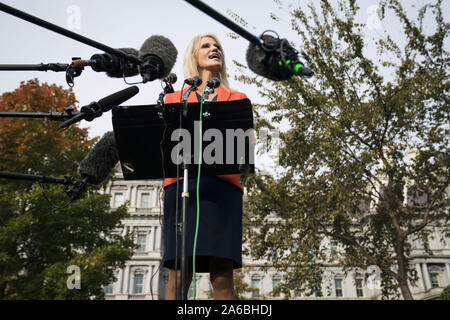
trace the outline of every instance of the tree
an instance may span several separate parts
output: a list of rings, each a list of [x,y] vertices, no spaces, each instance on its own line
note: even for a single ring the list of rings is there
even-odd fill
[[[252,292],[252,289],[250,285],[245,281],[244,276],[244,270],[242,269],[236,269],[238,270],[234,270],[234,287],[235,299],[238,300],[245,300],[247,295]]]
[[[442,292],[440,296],[440,300],[450,300],[450,286],[447,286]]]
[[[0,299],[100,299],[104,297],[103,286],[107,285],[114,277],[113,270],[122,266],[131,256],[135,247],[131,235],[111,235],[121,229],[121,220],[128,215],[125,205],[114,210],[109,210],[109,195],[100,194],[96,188],[89,188],[87,194],[77,201],[62,209],[57,209],[69,200],[61,186],[42,186],[26,181],[0,179]],[[4,171],[57,176],[77,176],[76,171],[78,164],[97,139],[89,139],[87,130],[74,126],[60,133],[55,132],[59,123],[40,119],[0,118],[0,171]],[[61,111],[65,107],[76,104],[76,100],[73,92],[54,85],[42,84],[36,79],[26,82],[22,82],[19,88],[13,92],[5,93],[0,97],[0,111],[33,112]]]
[[[321,0],[319,7],[294,8],[290,11],[292,27],[300,36],[304,52],[310,59],[315,75],[309,82],[295,77],[288,81],[273,82],[244,73],[237,78],[244,83],[256,85],[268,104],[258,107],[258,114],[273,114],[271,119],[258,118],[257,129],[263,126],[276,127],[283,120],[289,121],[289,128],[281,134],[280,164],[283,169],[279,176],[255,175],[248,180],[248,198],[245,211],[251,227],[247,228],[246,238],[258,258],[264,258],[285,274],[281,287],[286,294],[295,289],[311,294],[324,275],[324,263],[334,261],[324,244],[324,239],[332,239],[342,249],[337,263],[346,271],[366,269],[370,266],[379,266],[383,297],[394,297],[400,291],[404,299],[413,299],[409,285],[417,280],[416,272],[410,263],[411,242],[436,226],[449,236],[449,198],[448,187],[450,178],[449,125],[449,55],[444,45],[450,29],[443,17],[441,0],[430,3],[419,9],[417,19],[411,18],[399,0],[384,0],[379,2],[381,21],[397,19],[402,28],[394,31],[404,39],[395,42],[392,35],[386,34],[375,43],[377,50],[375,58],[369,58],[366,50],[368,43],[364,36],[364,24],[357,22],[358,6],[355,0],[340,0],[333,6],[328,0]],[[424,18],[434,22],[432,34],[424,31]]]

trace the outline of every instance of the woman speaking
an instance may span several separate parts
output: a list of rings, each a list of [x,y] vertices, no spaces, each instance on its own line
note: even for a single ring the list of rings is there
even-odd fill
[[[242,203],[243,187],[240,183],[240,174],[229,174],[231,175],[201,176],[199,187],[199,194],[200,216],[195,257],[195,271],[201,273],[209,272],[215,300],[234,299],[233,269],[242,268]],[[184,59],[184,78],[190,78],[196,75],[200,76],[204,83],[214,77],[221,79],[221,85],[209,97],[209,101],[228,101],[245,99],[247,95],[230,89],[228,83],[223,49],[215,34],[204,34],[195,37],[189,44]],[[175,271],[176,233],[175,225],[177,220],[181,222],[181,205],[178,207],[178,220],[176,216],[176,196],[181,204],[181,189],[177,195],[176,178],[167,178],[164,182],[164,242],[163,265],[169,269],[169,277],[166,295],[166,300],[176,299],[175,292],[180,292],[180,271]],[[195,214],[197,210],[196,179],[189,179],[189,203],[187,220],[188,226],[187,256],[189,263],[188,276],[185,291],[189,288],[192,276],[192,265],[194,233],[196,219]],[[179,103],[182,92],[178,91],[166,96],[165,103]],[[200,102],[201,96],[201,89],[197,89],[195,94],[191,93],[187,102]]]

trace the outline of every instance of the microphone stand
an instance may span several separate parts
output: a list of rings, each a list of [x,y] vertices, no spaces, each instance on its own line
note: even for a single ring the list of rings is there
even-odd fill
[[[45,63],[41,63],[39,64],[0,64],[0,70],[3,71],[44,71],[65,72],[70,66],[70,64],[53,63],[43,64]]]
[[[164,98],[167,93],[173,93],[174,91],[174,89],[171,83],[166,82],[166,84],[163,90],[160,94],[157,101],[157,105],[161,108],[161,112],[158,113],[159,117],[162,119],[164,118],[165,110]]]
[[[196,91],[198,87],[194,84],[185,92],[185,93],[183,97],[183,116],[186,117],[187,117],[188,109],[187,104],[188,106],[188,101],[187,103],[188,98],[192,91]]]
[[[180,279],[181,285],[180,294],[181,300],[187,300],[187,292],[186,287],[188,271],[187,247],[187,214],[189,197],[188,182],[189,177],[188,170],[188,158],[187,156],[183,162],[184,177],[183,181],[182,202],[182,211],[181,234],[182,238],[181,251],[181,275]],[[197,87],[194,83],[186,92],[183,97],[183,116],[187,118],[188,108],[188,104],[187,100],[191,92],[196,90]],[[177,232],[178,234],[178,227]]]
[[[61,121],[65,121],[70,119],[75,115],[79,113],[80,112],[77,112],[73,113],[74,107],[70,106],[65,108],[64,109],[65,112],[58,112],[50,111],[46,113],[42,112],[0,112],[0,118],[4,117],[13,118],[47,118],[51,120]]]
[[[181,231],[182,235],[182,239],[181,252],[182,250],[181,259],[181,280],[180,278],[181,286],[180,293],[182,300],[187,300],[187,292],[186,287],[188,272],[187,246],[187,214],[189,197],[188,184],[188,165],[186,159],[183,163],[184,177],[183,181],[182,204],[182,229]]]
[[[214,87],[210,87],[209,89],[205,90],[205,92],[203,102],[203,109],[204,107],[203,115],[205,118],[209,118],[210,115],[209,110],[209,94],[215,93],[214,92]]]
[[[0,64],[0,71],[43,71],[66,72],[66,81],[69,86],[73,87],[74,83],[74,78],[80,76],[84,68],[81,66],[75,66],[72,64],[50,63],[45,64],[41,63],[39,64]],[[72,58],[72,60],[81,59],[79,58]]]
[[[181,286],[180,293],[182,300],[187,300],[187,295],[186,284],[188,272],[188,260],[186,256],[187,247],[187,213],[189,197],[188,182],[188,159],[186,156],[183,162],[184,177],[183,181],[182,204],[182,224],[181,231],[182,236],[181,253],[181,280],[180,278]],[[187,101],[190,94],[198,88],[194,83],[185,93],[183,97],[183,116],[187,118],[188,109],[187,105],[189,105]]]
[[[46,176],[27,174],[0,171],[0,178],[10,179],[17,180],[22,180],[33,181],[41,183],[46,183],[63,184],[65,192],[68,194],[71,199],[70,203],[74,201],[80,197],[82,193],[86,188],[87,184],[87,179],[81,180],[73,177],[65,176],[62,178],[57,178],[50,176]],[[71,188],[71,184],[74,184]]]

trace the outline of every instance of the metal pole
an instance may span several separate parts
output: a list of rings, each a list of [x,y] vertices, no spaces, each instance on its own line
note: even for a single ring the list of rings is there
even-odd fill
[[[181,265],[181,290],[180,288],[181,296],[181,300],[187,300],[187,292],[186,287],[188,271],[188,260],[186,255],[187,247],[186,249],[187,243],[187,214],[189,197],[188,186],[188,165],[184,163],[184,177],[183,181],[182,204],[182,232]]]
[[[256,45],[261,45],[261,40],[257,37],[249,32],[220,13],[204,3],[200,1],[196,0],[186,0],[186,1],[214,19],[219,22],[226,26],[238,34],[252,43]]]

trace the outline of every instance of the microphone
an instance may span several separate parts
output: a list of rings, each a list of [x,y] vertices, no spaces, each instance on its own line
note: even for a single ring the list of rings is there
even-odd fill
[[[124,60],[117,56],[112,55],[107,53],[101,54],[95,54],[87,61],[87,65],[91,66],[92,69],[97,72],[106,72],[108,77],[116,78],[129,77],[134,76],[139,74],[138,68],[136,64],[132,62]],[[119,50],[123,52],[137,57],[139,53],[136,49],[130,48],[122,48],[117,50]],[[83,63],[86,65],[86,62]]]
[[[178,51],[170,40],[165,37],[158,35],[153,35],[144,42],[139,51],[139,58],[142,62],[139,68],[139,71],[143,79],[143,83],[154,80],[158,78],[162,79],[168,76],[175,63],[177,57]]]
[[[72,124],[84,119],[88,121],[92,121],[93,119],[101,116],[103,112],[107,112],[114,106],[120,105],[122,103],[128,100],[139,92],[139,88],[136,86],[132,86],[117,92],[106,97],[102,99],[97,102],[93,102],[88,105],[81,108],[79,113],[70,119],[61,124],[58,128],[58,130],[68,127]]]
[[[97,185],[103,182],[108,176],[119,161],[119,156],[115,138],[113,131],[109,131],[97,142],[93,148],[81,162],[78,167],[78,173],[83,179],[87,179],[89,183]]]
[[[314,72],[309,68],[305,66],[298,56],[298,51],[290,45],[286,39],[280,39],[263,33],[260,38],[263,42],[262,46],[254,43],[250,43],[246,56],[247,62],[250,69],[257,74],[274,81],[282,81],[290,79],[294,75],[309,78],[313,76]]]
[[[215,77],[212,78],[206,82],[206,85],[210,88],[212,89],[217,88],[220,86],[221,82],[219,78]]]
[[[196,90],[198,86],[200,86],[202,82],[202,80],[198,75],[194,76],[195,77],[185,79],[184,82],[186,84],[191,85],[191,86],[185,93],[183,97],[183,116],[187,117],[188,109],[187,105],[188,105],[187,101],[189,96],[191,92]]]
[[[195,77],[185,79],[184,82],[186,84],[196,87],[200,86],[202,82],[202,80],[199,76],[195,75],[197,76],[193,76]]]
[[[202,113],[205,118],[209,118],[210,115],[209,110],[209,102],[208,104],[209,94],[210,94],[214,92],[214,89],[219,87],[221,82],[219,78],[215,77],[212,78],[206,82],[206,86],[210,88],[206,90],[205,91],[203,99],[204,105],[204,110]]]
[[[177,79],[177,77],[175,73],[170,73],[168,76],[163,79],[163,81],[169,84],[173,84],[176,83]]]

